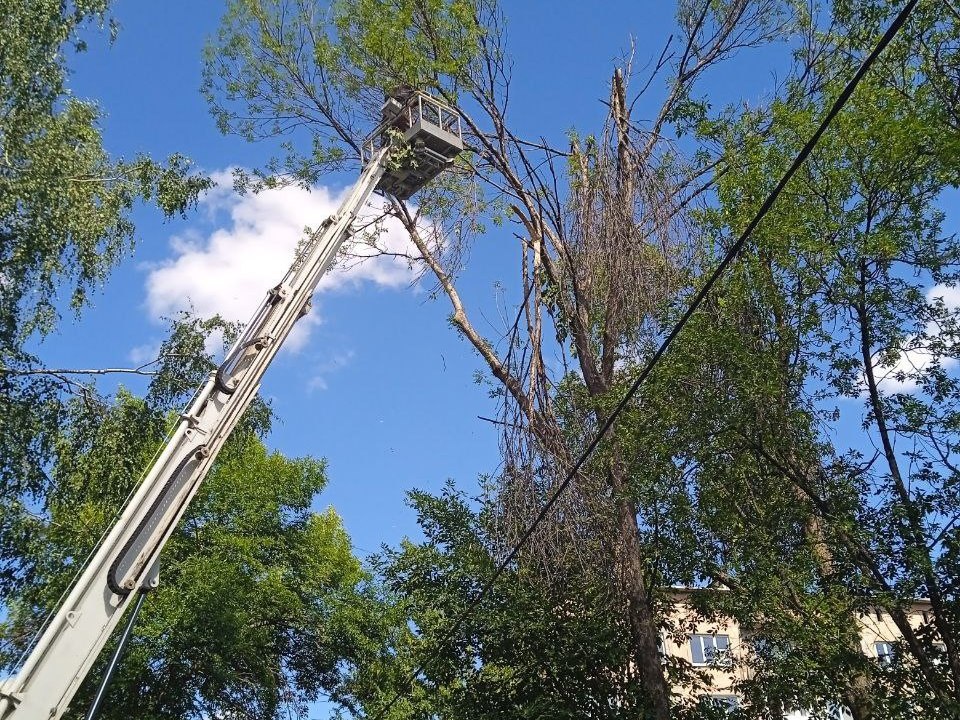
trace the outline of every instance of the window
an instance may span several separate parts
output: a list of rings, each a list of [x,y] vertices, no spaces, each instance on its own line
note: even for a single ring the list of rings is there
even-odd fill
[[[852,720],[853,718],[852,714],[844,705],[834,702],[829,702],[826,707],[827,717],[831,720]]]
[[[772,645],[768,639],[760,637],[751,637],[749,642],[754,654],[761,659],[771,658],[774,654],[774,650]]]
[[[728,714],[736,710],[739,704],[738,699],[735,695],[723,694],[707,695],[700,698],[700,704],[709,708],[714,708]],[[717,713],[711,713],[712,716]]]
[[[767,638],[754,635],[748,638],[749,648],[752,652],[754,661],[765,662],[775,662],[785,660],[790,654],[795,652],[794,645],[789,641],[781,637],[774,640]]]
[[[730,665],[729,648],[729,635],[693,634],[690,639],[692,664],[700,666],[709,665]]]
[[[810,720],[814,717],[821,718],[825,720],[853,720],[853,716],[847,708],[841,704],[834,702],[828,702],[815,709],[792,709],[786,712],[784,716],[785,720]]]
[[[882,641],[874,642],[874,647],[879,663],[885,665],[889,665],[893,662],[894,654],[893,643]]]

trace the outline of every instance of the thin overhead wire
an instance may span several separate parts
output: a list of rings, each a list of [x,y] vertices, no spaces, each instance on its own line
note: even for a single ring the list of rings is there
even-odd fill
[[[863,78],[883,51],[897,35],[920,0],[909,0],[892,22],[871,53],[863,62],[838,96],[816,130],[799,152],[790,167],[767,197],[754,216],[694,296],[685,311],[641,370],[627,391],[607,418],[531,523],[499,564],[478,593],[467,605],[440,640],[439,645],[445,645],[470,617],[513,561],[519,552],[552,510],[557,501],[599,445],[667,352],[677,337],[729,267],[738,256],[759,224],[767,214],[791,179],[804,163],[834,119],[841,111]],[[404,697],[405,691],[399,691],[371,720],[381,720]],[[422,662],[408,676],[404,684],[409,687],[429,666],[430,662]]]

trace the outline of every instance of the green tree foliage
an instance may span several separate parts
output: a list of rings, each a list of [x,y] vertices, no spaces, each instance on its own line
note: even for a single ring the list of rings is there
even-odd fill
[[[305,711],[306,705],[330,687],[357,640],[352,629],[358,603],[357,589],[366,580],[336,513],[311,511],[314,500],[326,483],[323,462],[309,458],[291,459],[267,451],[258,435],[266,429],[249,421],[230,441],[164,553],[160,570],[160,586],[147,597],[135,634],[105,705],[104,717],[199,718],[214,715],[272,718]],[[52,463],[56,490],[47,497],[48,511],[31,521],[22,566],[28,578],[4,626],[4,662],[10,664],[35,626],[38,611],[50,610],[112,519],[163,439],[165,417],[143,400],[122,391],[109,407],[73,402]],[[81,715],[108,659],[103,656],[73,703],[73,715]]]
[[[0,590],[17,568],[18,519],[9,511],[23,504],[42,504],[47,482],[46,463],[51,453],[54,429],[62,422],[63,396],[93,392],[81,386],[82,378],[37,374],[43,363],[35,356],[37,340],[54,330],[60,311],[79,311],[89,295],[133,246],[134,230],[129,213],[138,199],[156,203],[167,217],[186,212],[210,181],[191,173],[187,159],[174,155],[164,165],[141,155],[132,160],[112,158],[104,148],[98,125],[101,111],[94,102],[79,99],[69,91],[68,55],[85,50],[85,37],[109,23],[107,0],[17,2],[4,0],[0,5],[4,21],[0,30],[0,491],[4,500],[0,520]]]
[[[112,159],[104,149],[98,123],[101,112],[95,103],[75,98],[67,87],[69,53],[84,50],[84,37],[93,25],[107,22],[107,0],[84,0],[68,3],[45,0],[29,3],[10,1],[0,5],[5,21],[0,32],[0,155],[0,262],[3,292],[0,301],[0,335],[5,362],[32,333],[51,331],[57,315],[56,295],[70,295],[70,307],[80,309],[88,294],[131,246],[134,229],[128,217],[133,203],[139,199],[154,201],[167,216],[184,213],[209,184],[205,178],[189,175],[189,162],[175,155],[164,166],[142,156],[130,161]]]
[[[303,713],[309,702],[335,689],[346,666],[368,651],[367,627],[375,627],[376,599],[366,589],[368,580],[333,509],[316,513],[312,508],[326,481],[323,462],[311,458],[291,459],[267,451],[262,440],[273,420],[269,407],[257,399],[232,436],[161,557],[160,586],[147,597],[135,634],[103,709],[106,717],[198,718],[216,715],[271,718]],[[2,663],[11,669],[114,518],[161,446],[187,394],[206,378],[213,364],[203,345],[211,332],[220,332],[228,343],[234,329],[218,320],[200,321],[186,317],[173,325],[158,372],[145,399],[121,390],[112,401],[87,393],[66,403],[47,463],[49,482],[42,504],[21,506],[10,542],[17,558],[6,595],[8,615],[2,627]],[[79,717],[103,673],[109,647],[74,700],[71,711]]]
[[[717,554],[701,571],[726,582],[732,592],[716,594],[714,608],[735,616],[760,639],[759,674],[744,686],[749,708],[760,714],[777,705],[815,706],[818,697],[842,698],[858,717],[917,717],[955,713],[958,677],[951,654],[958,635],[956,559],[951,540],[958,511],[954,457],[957,378],[950,370],[955,358],[956,306],[940,299],[956,286],[960,246],[943,228],[942,191],[958,184],[957,141],[935,83],[928,83],[925,55],[906,50],[917,33],[949,47],[956,35],[930,14],[919,14],[905,36],[861,87],[757,232],[750,252],[741,259],[708,311],[698,318],[660,382],[672,394],[684,377],[697,379],[674,423],[691,416],[697,434],[688,436],[703,539]],[[872,41],[872,35],[845,26],[835,32],[814,34],[822,54],[800,65],[795,79],[769,108],[701,126],[702,133],[717,133],[740,169],[725,175],[717,185],[717,204],[701,215],[709,242],[720,248],[747,223]],[[878,610],[890,615],[904,639],[894,670],[864,656],[856,623]],[[930,620],[917,629],[907,618],[915,598],[931,599]],[[874,8],[866,14],[877,27],[885,25],[886,12]],[[862,431],[837,434],[837,419]],[[842,6],[837,18],[852,20]]]
[[[390,0],[339,0],[321,3],[296,0],[230,0],[216,39],[206,48],[203,91],[221,130],[250,140],[281,139],[280,156],[256,172],[253,179],[239,175],[241,183],[252,180],[253,187],[285,181],[314,183],[325,173],[358,163],[361,139],[377,120],[384,92],[404,84],[427,88],[442,78],[453,91],[465,77],[481,34],[473,3],[462,0]]]
[[[628,633],[606,611],[605,584],[593,585],[588,578],[569,579],[548,590],[530,584],[516,571],[508,572],[451,637],[450,630],[468,608],[496,565],[497,542],[491,535],[492,508],[475,510],[469,499],[449,485],[441,495],[412,491],[409,502],[416,511],[425,539],[419,543],[408,541],[379,555],[375,563],[385,600],[408,624],[389,638],[388,650],[378,661],[361,664],[343,688],[351,706],[366,707],[374,715],[391,708],[384,717],[393,719],[419,717],[470,718],[634,718],[640,689],[634,672],[614,673],[629,655]],[[416,684],[406,683],[416,666],[425,667]]]

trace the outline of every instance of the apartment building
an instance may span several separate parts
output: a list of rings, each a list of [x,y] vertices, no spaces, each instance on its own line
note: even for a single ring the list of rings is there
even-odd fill
[[[704,620],[691,603],[692,594],[700,591],[684,588],[672,588],[673,610],[666,623],[670,630],[665,629],[661,637],[661,649],[664,656],[686,662],[704,677],[703,690],[695,691],[698,699],[732,711],[740,704],[736,685],[751,678],[750,660],[752,648],[749,636],[732,619]],[[894,649],[901,635],[891,617],[883,611],[875,610],[859,615],[861,652],[881,664],[892,663]],[[930,603],[918,599],[907,611],[912,626],[917,627],[930,621]],[[827,702],[820,710],[836,720],[852,720],[849,712],[837,703]],[[810,716],[810,708],[789,710],[784,716],[785,720],[807,720]],[[674,690],[681,696],[691,697],[692,690],[679,688]]]

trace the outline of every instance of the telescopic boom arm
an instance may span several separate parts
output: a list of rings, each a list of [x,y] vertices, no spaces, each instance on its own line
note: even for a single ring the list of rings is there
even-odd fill
[[[223,446],[257,392],[264,373],[299,318],[309,311],[312,294],[351,232],[352,222],[375,190],[405,200],[448,167],[463,148],[459,116],[449,107],[422,92],[406,91],[401,96],[388,98],[383,109],[383,121],[363,144],[364,169],[336,214],[326,219],[301,250],[283,280],[271,290],[223,362],[196,395],[147,474],[38,639],[17,674],[0,684],[0,720],[56,720],[60,718],[127,608],[138,594],[157,584],[158,557]]]
[[[260,379],[298,319],[309,310],[312,293],[351,231],[351,225],[385,173],[386,148],[368,161],[359,179],[337,213],[325,220],[279,284],[271,290],[218,370],[212,374],[183,415],[158,458],[47,627],[16,676],[6,681],[0,689],[0,719],[46,720],[60,718],[138,589],[149,587],[159,555],[224,444],[259,389]]]

